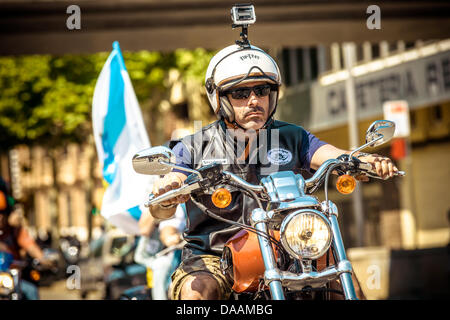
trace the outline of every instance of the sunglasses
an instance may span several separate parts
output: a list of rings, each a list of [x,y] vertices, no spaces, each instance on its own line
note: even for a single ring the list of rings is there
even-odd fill
[[[264,97],[269,95],[272,90],[276,91],[276,86],[268,84],[262,84],[264,85],[259,85],[251,87],[241,87],[228,90],[225,91],[221,94],[224,95],[231,94],[232,99],[246,99],[250,96],[252,91],[256,94],[257,97]]]

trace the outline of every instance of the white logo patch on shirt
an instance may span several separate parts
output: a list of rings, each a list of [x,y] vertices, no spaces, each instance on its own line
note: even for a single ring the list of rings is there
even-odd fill
[[[202,163],[203,166],[211,164],[215,162],[221,164],[227,164],[227,159],[204,159],[203,158]]]
[[[289,163],[292,159],[292,153],[289,151],[285,149],[280,148],[276,148],[268,151],[268,153],[267,157],[269,162],[276,165],[284,165]]]

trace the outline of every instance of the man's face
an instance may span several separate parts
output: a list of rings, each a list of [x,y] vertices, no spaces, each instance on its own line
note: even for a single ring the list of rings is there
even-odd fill
[[[269,95],[263,96],[257,96],[253,90],[248,98],[238,99],[233,98],[231,94],[227,94],[228,99],[233,107],[235,116],[235,121],[243,128],[247,130],[250,129],[257,130],[263,127],[267,120],[269,115]],[[267,84],[265,81],[254,81],[233,87],[233,89],[244,88],[250,88],[256,86]]]

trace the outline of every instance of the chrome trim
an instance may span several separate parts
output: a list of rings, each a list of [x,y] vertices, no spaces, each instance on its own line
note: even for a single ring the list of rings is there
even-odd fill
[[[331,224],[333,235],[333,246],[335,254],[336,254],[335,259],[336,263],[339,265],[343,264],[351,267],[351,263],[347,259],[345,249],[339,227],[338,220],[336,215],[331,214],[329,219]],[[345,297],[348,300],[357,300],[356,294],[351,276],[349,273],[344,273],[339,276],[340,278]]]
[[[320,206],[320,202],[316,197],[308,195],[306,195],[298,198],[293,201],[276,203],[274,204],[279,204],[274,206],[273,207],[269,212],[278,213],[282,211],[302,208],[311,207],[316,207]],[[272,205],[275,203],[270,203]]]
[[[171,166],[175,163],[176,157],[172,150],[166,147],[162,146],[157,146],[142,150],[135,154],[132,159],[132,164],[134,171],[141,174],[160,175],[169,173],[172,169]]]
[[[316,186],[321,180],[327,172],[329,168],[333,165],[340,163],[340,160],[336,159],[330,159],[328,160],[327,160],[321,165],[313,176],[305,181],[305,188],[310,188]]]
[[[182,171],[189,172],[195,174],[199,177],[201,177],[201,175],[199,171],[185,167],[179,166],[175,164],[167,162],[163,160],[159,160],[159,163],[172,167],[173,169],[177,169]]]
[[[250,219],[251,225],[254,227],[257,223],[264,222],[266,222],[268,218],[268,216],[267,212],[259,208],[253,210]]]
[[[337,217],[338,217],[338,209],[336,205],[331,201],[329,200],[327,205],[326,201],[323,201],[321,204],[322,211],[329,215],[333,215]]]
[[[359,151],[364,149],[369,146],[370,146],[376,142],[377,142],[383,138],[383,136],[382,135],[375,138],[371,141],[359,147],[354,150],[349,154],[349,158],[353,157],[354,154]]]
[[[261,236],[259,233],[257,236],[264,264],[265,269],[265,273],[277,273],[276,262],[274,255],[273,248],[269,240],[265,237]],[[267,216],[266,212],[261,209],[257,208],[252,211],[252,219],[255,224],[255,228],[259,231],[263,233],[268,234],[268,229],[267,225],[264,221]],[[282,285],[280,280],[274,279],[269,284],[272,300],[285,300],[283,289]]]
[[[312,196],[304,196],[302,197],[295,200],[296,201],[278,203],[279,205],[275,208],[273,208],[269,211],[268,211],[269,227],[278,231],[282,222],[284,218],[294,210],[304,209],[308,208],[313,209],[320,209],[320,202],[316,197]]]
[[[264,192],[265,190],[264,186],[251,184],[234,174],[230,172],[226,171],[223,171],[223,174],[236,182],[241,185],[245,188],[249,189],[256,192]]]
[[[261,183],[265,188],[269,197],[271,202],[277,203],[287,201],[291,201],[301,197],[305,195],[304,189],[304,179],[302,176],[291,171],[281,171],[279,172],[273,173],[266,177],[261,179]]]
[[[301,290],[306,286],[310,286],[314,288],[320,287],[331,281],[335,280],[343,274],[347,274],[351,275],[352,271],[352,267],[349,261],[345,260],[340,262],[337,266],[333,266],[325,269],[319,272],[311,271],[313,272],[297,274],[286,271],[281,271],[278,269],[266,271],[264,275],[265,284],[268,285],[273,281],[281,281],[283,287],[286,287],[292,290]]]

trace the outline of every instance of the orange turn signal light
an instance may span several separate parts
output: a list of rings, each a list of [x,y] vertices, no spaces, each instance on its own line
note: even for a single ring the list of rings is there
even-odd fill
[[[1,190],[0,193],[0,210],[5,210],[7,207],[7,199],[5,195]]]
[[[337,180],[336,187],[339,192],[343,194],[351,194],[354,190],[356,186],[356,182],[355,178],[349,175],[341,175]]]
[[[30,273],[31,280],[32,278],[35,281],[39,281],[40,279],[40,273],[38,271],[34,270],[33,269]]]
[[[215,190],[211,197],[213,203],[217,208],[221,208],[221,209],[225,208],[231,203],[232,197],[230,191],[224,188],[220,188],[216,190]]]

